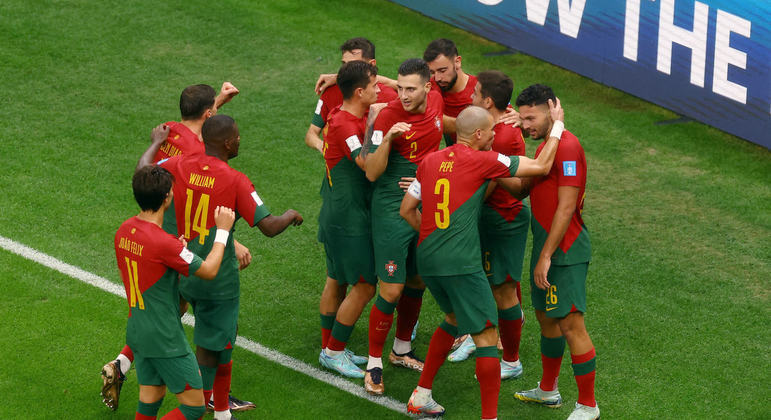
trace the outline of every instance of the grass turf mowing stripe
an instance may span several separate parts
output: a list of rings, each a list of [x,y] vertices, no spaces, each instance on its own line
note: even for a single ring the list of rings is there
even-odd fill
[[[236,345],[264,358],[288,368],[306,375],[356,396],[400,413],[405,413],[405,404],[386,396],[373,396],[365,392],[363,387],[330,373],[322,371],[306,363],[289,356],[242,336],[237,336]],[[88,284],[123,298],[127,297],[124,288],[104,278],[91,273],[10,239],[0,236],[0,247],[6,250]],[[187,312],[182,319],[183,324],[194,326],[195,322],[194,317]]]

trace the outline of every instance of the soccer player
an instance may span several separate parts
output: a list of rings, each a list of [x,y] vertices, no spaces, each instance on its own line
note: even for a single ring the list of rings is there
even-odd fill
[[[432,88],[440,91],[444,101],[444,118],[445,142],[448,147],[455,143],[455,119],[463,109],[472,104],[472,95],[478,80],[475,76],[465,73],[462,69],[462,59],[454,42],[444,37],[431,42],[424,51],[423,58],[428,64],[432,78]]]
[[[165,124],[169,127],[169,135],[154,157],[155,162],[180,154],[203,153],[204,148],[201,136],[201,127],[206,119],[216,114],[220,107],[231,100],[240,91],[229,82],[224,82],[218,96],[211,86],[204,84],[192,85],[185,88],[182,92],[180,98],[180,104],[181,122],[170,121]]]
[[[377,100],[379,89],[376,78],[377,69],[367,62],[351,61],[341,67],[337,76],[337,85],[343,94],[343,104],[330,113],[322,151],[326,166],[325,178],[321,191],[323,202],[319,218],[319,241],[323,243],[327,258],[327,278],[320,302],[320,309],[322,325],[322,350],[318,359],[323,366],[350,377],[363,378],[365,374],[355,363],[367,363],[367,358],[356,356],[345,348],[354,326],[366,305],[374,296],[376,285],[370,214],[371,186],[363,170],[363,159],[359,156],[364,138],[369,107]],[[346,287],[352,286],[349,293],[345,295]]]
[[[154,163],[180,154],[187,154],[204,153],[205,150],[201,136],[201,127],[206,119],[216,114],[217,110],[239,93],[238,89],[229,82],[224,82],[218,95],[211,86],[204,84],[192,85],[185,88],[181,93],[179,103],[181,118],[181,122],[170,121],[165,124],[169,129],[169,134],[166,140],[161,146],[153,158]],[[134,359],[132,350],[127,344],[114,360],[104,365],[102,369],[103,386],[102,391],[103,402],[113,410],[117,410],[119,402],[120,391],[126,374],[130,369]],[[251,263],[251,255],[249,249],[234,240],[240,270],[245,268]],[[254,404],[248,401],[243,401],[231,396],[230,401],[231,409],[238,411],[255,408]],[[184,313],[186,309],[186,302],[182,301],[180,312]]]
[[[489,179],[517,176],[536,176],[548,173],[559,141],[559,125],[551,134],[542,154],[536,160],[518,156],[509,157],[489,150],[495,136],[493,117],[483,108],[472,106],[462,111],[456,121],[458,143],[427,156],[418,167],[417,174],[401,204],[400,214],[419,234],[417,253],[418,270],[445,315],[444,320],[432,336],[420,380],[407,405],[408,412],[416,414],[441,415],[445,409],[433,400],[431,393],[433,381],[459,332],[471,334],[476,344],[476,376],[480,386],[482,419],[495,419],[501,380],[495,326],[498,318],[495,301],[479,260],[480,253],[478,223],[482,203]],[[558,102],[551,110],[556,120],[562,117],[562,111]]]
[[[177,273],[184,275],[194,274],[201,279],[212,280],[219,270],[228,236],[235,219],[235,213],[229,208],[217,206],[214,210],[216,237],[205,261],[186,248],[185,243],[162,230],[164,212],[171,206],[173,195],[172,186],[174,179],[168,171],[156,166],[147,166],[136,172],[132,180],[134,196],[141,209],[140,213],[124,222],[116,233],[114,242],[117,262],[125,288],[129,307],[126,341],[136,353],[136,368],[139,387],[139,401],[135,418],[139,420],[155,419],[167,389],[175,394],[181,405],[162,419],[199,419],[205,411],[201,377],[179,317],[179,279]]]
[[[320,95],[312,120],[305,137],[306,146],[322,151],[323,142],[320,136],[325,125],[330,112],[343,103],[343,96],[340,88],[336,84],[336,74],[321,75],[317,84],[317,91]],[[376,64],[374,44],[366,38],[358,37],[347,40],[341,45],[340,49],[342,53],[342,65],[352,61],[363,61],[375,66]],[[376,103],[386,103],[397,98],[396,90],[383,83],[378,82],[379,91]],[[381,78],[386,82],[391,79]]]
[[[193,251],[203,253],[212,246],[212,211],[215,206],[222,205],[233,208],[251,226],[257,226],[264,235],[272,237],[281,233],[290,225],[301,225],[302,217],[291,208],[279,217],[271,214],[247,177],[229,166],[228,161],[238,155],[240,140],[239,130],[233,119],[225,115],[216,115],[206,120],[201,131],[207,153],[174,157],[159,164],[174,175],[175,212],[166,212],[164,228],[184,236]],[[192,305],[196,320],[194,334],[196,353],[204,387],[204,395],[207,401],[213,390],[215,419],[229,419],[228,398],[232,367],[231,356],[236,337],[240,290],[238,267],[232,241],[228,241],[222,268],[213,282],[206,282],[194,275],[182,278],[180,295]],[[152,163],[152,158],[168,134],[168,128],[160,124],[152,132],[152,143],[138,163],[139,168]]]
[[[581,216],[585,194],[587,167],[584,151],[577,138],[571,132],[564,131],[549,175],[534,181],[530,193],[533,217],[532,221],[533,243],[530,278],[532,302],[541,330],[542,377],[536,388],[515,393],[515,397],[523,401],[532,402],[555,408],[563,404],[557,385],[560,368],[566,341],[570,350],[574,375],[578,388],[578,400],[569,420],[598,419],[600,415],[594,394],[595,374],[595,350],[584,323],[586,308],[586,278],[591,251],[589,235]],[[547,102],[556,98],[550,87],[536,84],[523,90],[516,101],[522,120],[523,128],[534,139],[544,139],[556,124],[548,111]],[[544,153],[548,142],[537,147],[536,156]]]
[[[391,102],[376,116],[365,161],[366,177],[375,183],[372,198],[372,233],[375,252],[375,267],[379,283],[379,293],[371,310],[369,320],[369,357],[365,379],[365,389],[372,394],[381,394],[385,391],[382,376],[382,352],[386,337],[392,326],[394,310],[398,311],[396,334],[389,360],[392,364],[422,371],[423,361],[414,354],[411,345],[411,335],[419,316],[425,285],[416,273],[414,257],[417,234],[399,215],[399,208],[404,192],[399,183],[403,177],[414,177],[417,165],[428,153],[438,150],[442,133],[442,102],[440,94],[431,90],[429,68],[423,60],[415,58],[404,61],[398,71],[398,84],[399,100]]]
[[[519,360],[519,349],[522,327],[522,312],[518,294],[531,212],[528,205],[517,199],[493,181],[489,184],[493,191],[482,207],[479,227],[483,266],[491,286],[498,310],[499,329],[503,351],[503,360],[501,364],[501,379],[520,377],[522,373],[522,366]],[[496,122],[494,129],[495,135],[491,150],[507,155],[525,156],[525,144],[520,127],[502,123],[500,119],[506,111],[513,92],[513,81],[500,71],[486,71],[478,74],[473,99],[475,106],[479,106],[490,112]],[[467,336],[462,345],[447,358],[451,361],[465,360],[475,349],[473,340]]]

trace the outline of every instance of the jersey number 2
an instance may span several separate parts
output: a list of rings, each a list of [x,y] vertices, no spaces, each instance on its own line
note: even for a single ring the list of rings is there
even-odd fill
[[[439,229],[446,229],[449,225],[450,221],[449,212],[449,203],[450,185],[449,180],[445,178],[442,178],[436,181],[434,194],[441,196],[441,201],[437,203],[437,210],[435,213],[435,220],[436,224]]]
[[[192,214],[193,200],[194,195],[192,190],[188,188],[186,191],[185,218],[185,238],[189,240],[191,237],[191,215],[192,217],[192,230],[199,234],[198,240],[202,246],[205,242],[206,237],[210,231],[206,228],[209,209],[209,201],[210,196],[208,194],[202,193],[199,199],[194,215]]]
[[[127,272],[129,280],[129,305],[133,308],[138,306],[140,310],[144,310],[145,307],[142,295],[139,288],[138,269],[137,262],[126,257],[125,258]]]

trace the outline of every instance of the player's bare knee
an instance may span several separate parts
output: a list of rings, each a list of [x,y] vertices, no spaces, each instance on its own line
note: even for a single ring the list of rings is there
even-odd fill
[[[381,282],[380,295],[382,298],[391,303],[397,302],[401,295],[404,288],[403,284]]]
[[[415,276],[408,277],[405,284],[411,288],[418,289],[424,289],[427,287],[426,286],[422,279],[419,275],[415,275]]]
[[[512,282],[506,282],[499,285],[496,285],[492,287],[493,296],[495,300],[498,309],[505,309],[517,305],[519,302],[516,295],[516,283]]]
[[[199,365],[210,367],[218,367],[218,358],[219,352],[207,349],[197,345],[196,350],[196,358]]]
[[[497,343],[497,335],[495,327],[487,327],[479,333],[471,335],[474,342],[477,347],[482,347],[495,346]]]
[[[445,315],[445,321],[449,324],[453,326],[457,327],[457,320],[454,313],[450,313]]]

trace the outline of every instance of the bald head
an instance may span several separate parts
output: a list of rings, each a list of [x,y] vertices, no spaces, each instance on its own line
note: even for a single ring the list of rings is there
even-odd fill
[[[456,120],[456,133],[458,138],[470,140],[476,130],[483,130],[491,128],[493,124],[493,117],[488,111],[483,108],[476,106],[469,106],[462,111],[458,116]]]

